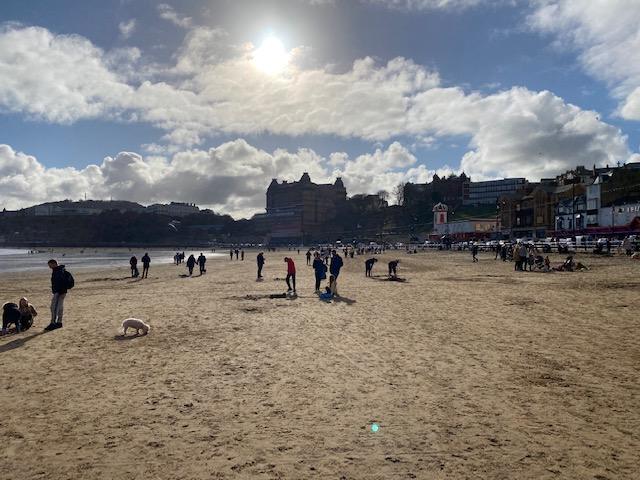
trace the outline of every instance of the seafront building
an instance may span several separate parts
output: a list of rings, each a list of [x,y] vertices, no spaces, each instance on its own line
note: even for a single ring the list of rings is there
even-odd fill
[[[345,208],[347,197],[346,189],[340,177],[332,184],[316,184],[311,181],[309,174],[305,172],[301,177],[299,181],[289,182],[285,180],[280,183],[274,178],[271,182],[266,193],[266,213],[258,214],[253,217],[261,227],[270,232],[270,240],[277,243],[302,243],[319,235],[329,222],[335,219],[341,210]]]

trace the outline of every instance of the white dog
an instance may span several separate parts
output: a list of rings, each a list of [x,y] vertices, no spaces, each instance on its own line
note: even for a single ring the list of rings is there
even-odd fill
[[[122,321],[123,335],[124,337],[127,333],[127,329],[131,328],[136,330],[136,334],[140,335],[139,334],[141,329],[145,335],[150,331],[150,326],[143,322],[142,320],[134,318],[129,318]]]

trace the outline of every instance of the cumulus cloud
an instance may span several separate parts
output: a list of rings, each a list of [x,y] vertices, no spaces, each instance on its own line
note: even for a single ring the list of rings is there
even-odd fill
[[[136,28],[136,23],[137,23],[135,19],[130,19],[130,20],[119,23],[119,28],[122,39],[127,39],[131,37],[134,32]]]
[[[503,4],[513,4],[516,0],[358,0],[364,4],[370,4],[382,6],[386,8],[397,10],[414,11],[447,10],[459,11],[482,5],[486,6]],[[336,3],[336,0],[300,0],[311,5],[332,5]]]
[[[380,5],[391,9],[410,10],[461,10],[482,5],[488,6],[507,3],[507,0],[360,0],[367,3]]]
[[[162,3],[164,4],[158,4],[157,9],[159,14],[162,19],[169,21],[174,24],[180,27],[184,28],[188,28],[192,26],[192,18],[183,16],[178,13],[169,5]]]
[[[558,48],[575,50],[579,52],[579,61],[587,73],[611,86],[613,95],[621,101],[619,113],[623,118],[640,121],[640,28],[640,10],[636,0],[591,0],[587,2],[578,2],[570,0],[533,0],[533,12],[528,16],[528,25],[536,31],[552,35],[555,39],[554,45]]]
[[[55,35],[43,28],[7,26],[0,32],[0,108],[53,122],[69,123],[79,119],[96,117],[149,123],[165,131],[164,145],[148,145],[148,153],[173,153],[200,145],[207,137],[221,133],[236,135],[267,133],[290,136],[322,134],[389,142],[400,136],[432,143],[441,138],[451,136],[469,138],[469,149],[460,166],[477,179],[526,174],[532,181],[580,164],[625,162],[630,156],[626,137],[616,128],[601,121],[596,113],[583,110],[548,92],[536,92],[517,87],[488,95],[442,85],[438,73],[401,56],[382,64],[369,57],[356,60],[348,70],[339,72],[327,67],[305,68],[294,62],[280,75],[270,76],[258,70],[253,63],[254,45],[226,46],[224,31],[200,27],[189,30],[172,66],[165,67],[163,81],[146,79],[133,83],[130,72],[141,54],[134,49],[104,52],[80,36]],[[339,164],[344,158],[334,155],[329,158],[335,173],[350,173],[355,189],[377,180],[353,172],[353,164]],[[397,160],[403,157],[394,149],[360,159],[360,164],[384,162],[395,152]],[[387,186],[401,177],[399,170],[380,174]],[[415,178],[423,178],[424,171],[407,163],[403,168]],[[148,181],[155,188],[160,188],[157,181]],[[142,164],[135,165],[141,175]]]
[[[67,199],[81,199],[86,191],[95,199],[117,198],[147,204],[157,202],[180,201],[193,202],[236,217],[247,217],[265,209],[265,192],[271,178],[297,180],[306,171],[316,183],[333,182],[336,176],[342,176],[349,194],[373,193],[379,190],[390,190],[401,181],[425,181],[432,173],[423,165],[416,166],[417,159],[404,147],[398,143],[392,143],[386,150],[378,149],[373,154],[364,154],[352,159],[344,153],[334,153],[328,159],[309,149],[300,149],[294,152],[278,149],[271,153],[254,147],[241,138],[207,150],[186,150],[175,153],[171,158],[156,156],[144,157],[134,152],[122,152],[113,157],[106,157],[100,165],[89,165],[83,169],[67,168],[45,168],[35,157],[13,150],[9,145],[0,145],[0,206],[9,210],[47,201]],[[337,166],[330,158],[340,156],[342,160]]]

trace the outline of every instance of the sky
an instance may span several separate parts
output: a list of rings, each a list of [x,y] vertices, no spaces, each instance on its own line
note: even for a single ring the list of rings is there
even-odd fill
[[[2,0],[0,7],[0,208],[15,209],[47,201],[88,198],[133,200],[144,204],[174,201],[190,202],[244,219],[265,209],[265,191],[272,178],[296,180],[306,171],[316,183],[330,182],[341,176],[349,194],[391,191],[401,182],[428,182],[432,176],[464,172],[475,181],[523,176],[532,181],[556,175],[577,165],[598,166],[640,161],[640,0],[277,0],[191,0],[156,2],[149,0]]]

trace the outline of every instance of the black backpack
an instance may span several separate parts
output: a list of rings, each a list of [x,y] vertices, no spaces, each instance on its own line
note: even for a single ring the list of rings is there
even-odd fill
[[[64,281],[66,289],[69,290],[73,288],[75,284],[74,278],[70,272],[65,270],[64,275]]]

